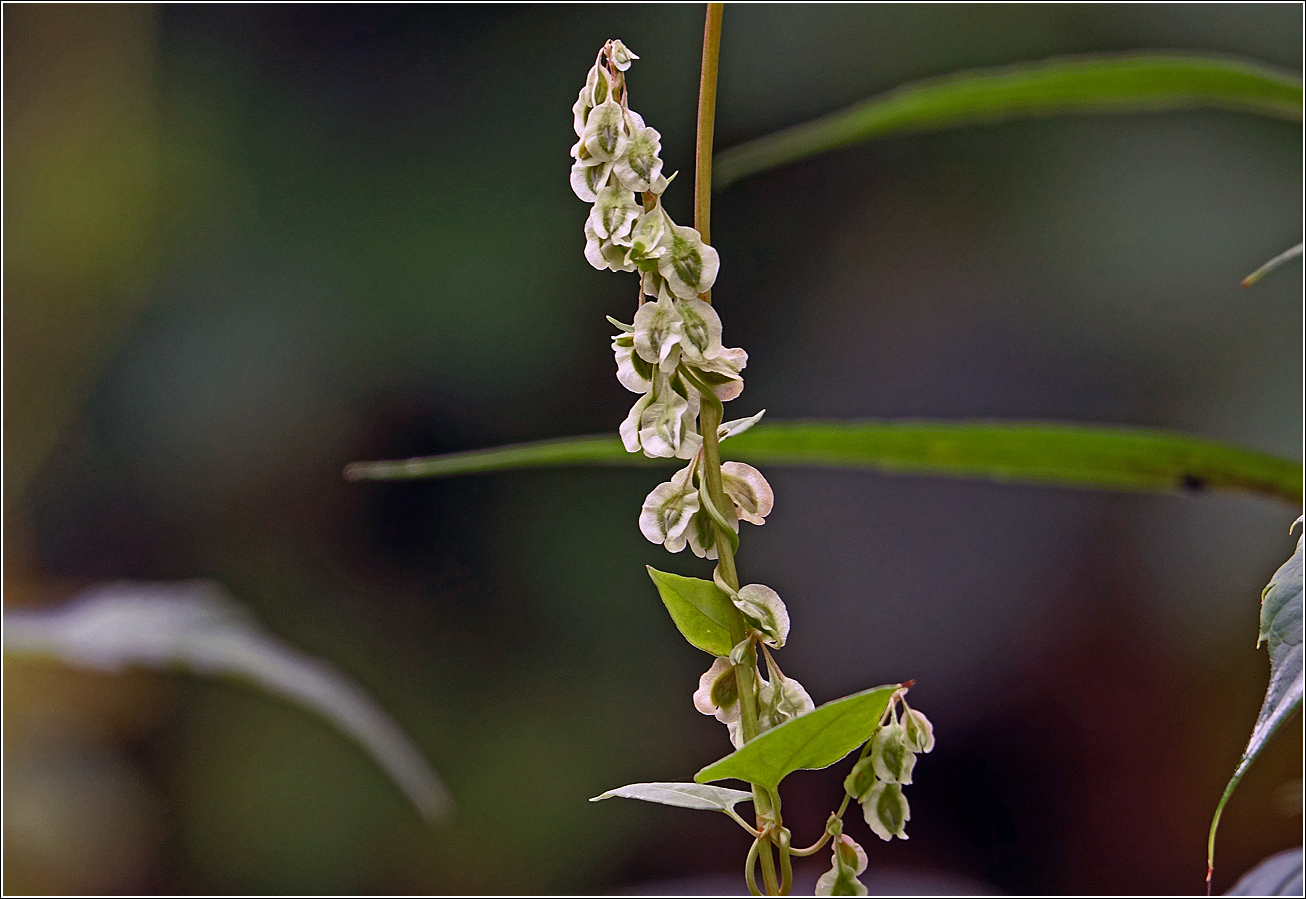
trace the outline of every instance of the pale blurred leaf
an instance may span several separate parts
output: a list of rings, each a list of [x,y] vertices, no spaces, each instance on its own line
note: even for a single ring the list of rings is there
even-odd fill
[[[359,687],[326,663],[301,653],[266,632],[245,609],[232,600],[221,587],[209,581],[197,580],[167,583],[113,582],[94,586],[56,609],[4,611],[4,652],[50,657],[72,666],[115,673],[136,665],[156,669],[181,668],[201,675],[236,677],[315,711],[362,744],[429,821],[447,817],[452,809],[448,792],[404,733]]]

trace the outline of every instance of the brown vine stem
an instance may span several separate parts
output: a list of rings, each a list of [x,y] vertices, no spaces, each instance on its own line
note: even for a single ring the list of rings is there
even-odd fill
[[[708,3],[705,23],[696,136],[694,225],[704,242],[710,245],[711,174],[719,51],[724,3]],[[703,394],[700,419],[704,453],[703,475],[708,495],[717,509],[728,509],[722,482],[718,430],[723,412],[720,400],[709,392]],[[767,790],[754,785],[753,791],[757,828],[768,835],[754,844],[768,895],[778,895],[785,891],[777,875],[771,835],[781,826]],[[742,736],[745,742],[758,734],[758,723],[755,659],[734,667],[740,696]],[[714,524],[720,577],[732,590],[739,590],[739,583],[731,543],[719,524]],[[744,639],[748,629],[741,613],[736,612],[731,622],[732,639],[736,644]],[[710,291],[701,296],[704,301],[711,303]]]

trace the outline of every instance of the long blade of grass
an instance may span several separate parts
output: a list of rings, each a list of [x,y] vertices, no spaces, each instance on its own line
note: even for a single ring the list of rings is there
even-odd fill
[[[857,142],[905,132],[918,132],[1011,119],[1066,114],[1143,112],[1203,107],[1223,108],[1298,122],[1302,120],[1303,91],[1300,76],[1259,63],[1220,57],[1174,53],[1091,55],[1059,58],[992,69],[970,70],[910,83],[822,117],[725,150],[716,156],[713,187],[717,191],[742,178]]]
[[[1218,442],[1157,430],[1111,426],[1016,422],[938,422],[905,420],[845,422],[769,422],[723,442],[724,457],[757,464],[869,469],[908,474],[984,478],[995,480],[1138,491],[1225,489],[1253,492],[1301,505],[1302,463]],[[624,466],[654,464],[684,464],[675,460],[651,460],[626,452],[616,437],[592,436],[557,439],[409,460],[352,463],[344,472],[349,480],[398,480],[525,468],[582,465]]]

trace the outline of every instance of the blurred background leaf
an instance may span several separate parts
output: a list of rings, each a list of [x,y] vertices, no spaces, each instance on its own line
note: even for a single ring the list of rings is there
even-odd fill
[[[302,655],[265,632],[215,584],[195,581],[171,584],[128,582],[100,584],[49,610],[12,610],[4,615],[4,653],[49,658],[70,666],[117,673],[138,665],[155,669],[180,669],[207,676],[224,676],[249,681],[272,694],[286,698],[318,713],[368,750],[428,821],[444,822],[452,811],[447,791],[397,725],[356,686],[323,662]]]
[[[1017,118],[1064,114],[1153,112],[1198,107],[1216,107],[1296,121],[1302,118],[1302,85],[1300,77],[1253,62],[1173,53],[1162,55],[1089,56],[1055,59],[988,70],[965,71],[901,86],[849,108],[724,151],[715,159],[714,190],[762,171],[853,143],[905,132],[935,130]]]

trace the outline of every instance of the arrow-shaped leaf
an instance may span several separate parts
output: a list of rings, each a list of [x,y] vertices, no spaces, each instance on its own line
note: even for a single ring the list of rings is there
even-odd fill
[[[726,594],[713,582],[659,571],[649,566],[648,571],[676,626],[691,645],[719,657],[728,657],[733,645],[730,623],[739,614]]]
[[[783,778],[795,770],[824,768],[837,762],[870,738],[890,699],[903,686],[895,684],[871,689],[832,701],[759,735],[731,754],[704,768],[695,775],[695,781],[701,783],[729,778],[734,778],[775,790]]]
[[[1212,873],[1215,838],[1222,810],[1241,779],[1272,734],[1302,704],[1304,683],[1303,668],[1303,541],[1300,537],[1295,552],[1277,571],[1263,592],[1259,642],[1267,641],[1271,665],[1270,683],[1248,745],[1217,806],[1208,836],[1208,884]]]

